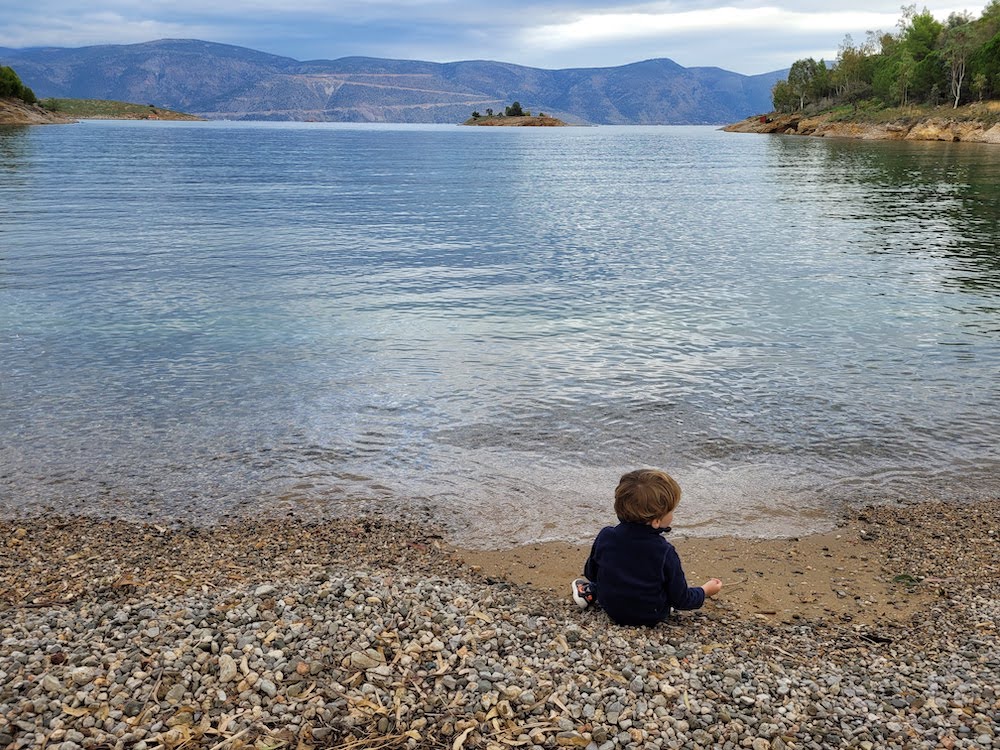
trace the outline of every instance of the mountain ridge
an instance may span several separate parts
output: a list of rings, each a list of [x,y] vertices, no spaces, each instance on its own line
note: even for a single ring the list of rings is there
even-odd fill
[[[0,48],[0,64],[11,65],[40,98],[106,99],[147,103],[212,119],[229,119],[455,123],[464,121],[473,110],[498,110],[516,100],[530,112],[543,112],[574,124],[725,124],[771,109],[771,88],[787,71],[747,76],[715,67],[686,68],[667,58],[644,60],[616,67],[549,70],[490,60],[476,60],[441,63],[356,56],[304,61],[238,46],[200,40],[163,39],[131,45],[103,45],[74,48]]]

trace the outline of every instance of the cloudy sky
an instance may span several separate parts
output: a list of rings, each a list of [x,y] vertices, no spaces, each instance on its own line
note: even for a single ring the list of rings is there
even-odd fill
[[[732,0],[728,3],[697,0],[628,3],[611,0],[500,1],[466,0],[89,0],[0,0],[0,47],[58,46],[71,47],[101,44],[126,44],[165,38],[192,38],[240,45],[301,60],[337,58],[352,55],[437,61],[488,59],[550,69],[611,66],[665,56],[686,67],[715,66],[747,75],[782,69],[803,56],[833,60],[846,34],[861,43],[869,30],[893,31],[902,14],[900,0],[822,0]],[[952,12],[968,11],[977,18],[988,0],[962,6],[953,1],[921,5],[942,21]]]

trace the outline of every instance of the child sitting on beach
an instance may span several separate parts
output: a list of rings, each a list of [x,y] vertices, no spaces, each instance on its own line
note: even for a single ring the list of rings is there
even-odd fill
[[[573,581],[573,598],[580,607],[601,606],[612,620],[621,625],[653,625],[669,617],[672,609],[689,610],[701,608],[706,598],[718,594],[722,586],[721,579],[713,578],[700,587],[688,587],[676,549],[660,535],[669,531],[674,511],[680,501],[681,491],[676,481],[662,471],[645,469],[629,472],[622,476],[615,493],[615,511],[620,524],[603,528],[597,535],[584,568],[584,577]]]

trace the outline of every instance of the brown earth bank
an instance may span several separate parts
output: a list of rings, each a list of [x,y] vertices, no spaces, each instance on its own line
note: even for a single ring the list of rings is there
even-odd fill
[[[78,115],[73,116],[78,120],[149,120],[194,121],[205,121],[201,117],[179,113],[171,112],[164,110],[151,109],[148,113],[141,114],[125,113],[122,114]]]
[[[153,106],[103,100],[65,99],[45,100],[46,105],[52,102],[51,109],[38,105],[29,105],[18,99],[0,98],[0,125],[66,124],[86,119],[119,120],[174,120],[195,121],[204,119],[197,116]]]
[[[927,117],[914,117],[904,116],[884,122],[851,121],[839,119],[834,114],[806,115],[801,113],[757,115],[724,127],[724,131],[859,139],[866,140],[892,140],[966,142],[1000,144],[1000,123],[995,123],[995,118],[976,119],[950,118],[942,107],[943,114]]]
[[[37,105],[30,105],[18,99],[6,98],[0,98],[0,125],[25,125],[48,124],[63,124],[75,122],[75,120],[59,114],[48,111]]]
[[[545,127],[556,127],[567,126],[567,124],[557,118],[546,116],[505,116],[503,117],[487,117],[471,118],[463,123],[464,125],[485,126],[522,126]]]
[[[42,106],[51,111],[66,116],[84,120],[88,119],[111,120],[167,120],[198,121],[204,119],[197,116],[160,107],[150,104],[141,104],[111,100],[91,99],[69,99],[51,98],[41,101]]]

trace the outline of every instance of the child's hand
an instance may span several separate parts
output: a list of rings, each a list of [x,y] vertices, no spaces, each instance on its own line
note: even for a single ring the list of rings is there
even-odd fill
[[[701,587],[705,590],[706,597],[712,597],[719,593],[723,585],[721,580],[717,578],[712,578]]]

